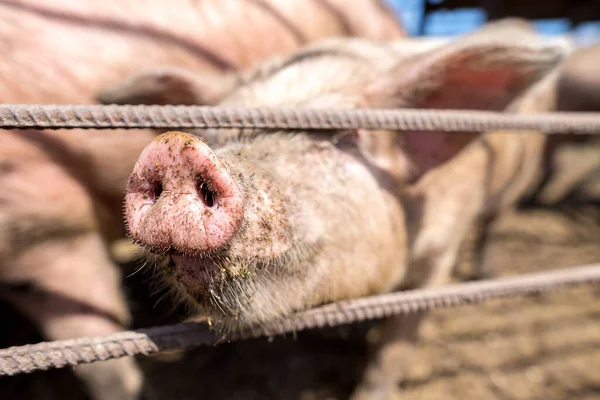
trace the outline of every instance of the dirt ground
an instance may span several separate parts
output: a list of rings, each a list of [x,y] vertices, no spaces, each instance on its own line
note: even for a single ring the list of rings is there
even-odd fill
[[[524,298],[519,298],[432,312],[424,325],[420,349],[410,368],[408,379],[398,392],[397,399],[499,399],[503,400],[548,399],[600,399],[600,288],[595,285]],[[293,338],[260,339],[208,348],[199,348],[184,354],[175,354],[139,359],[147,375],[152,399],[293,399],[306,400],[345,399],[360,376],[366,360],[365,333],[372,323],[331,330],[304,332]],[[600,262],[600,236],[598,208],[585,210],[586,220],[568,218],[565,214],[541,210],[504,215],[494,229],[487,257],[497,275],[510,275],[590,263]],[[0,399],[73,399],[85,398],[71,372],[67,369],[0,379]],[[177,312],[169,313],[168,299],[153,307],[160,294],[150,295],[144,282],[149,278],[140,272],[127,280],[138,327],[177,320]],[[6,307],[1,307],[0,320],[11,322],[11,338],[18,337],[21,343],[39,340],[36,332]],[[1,337],[0,346],[9,339]]]

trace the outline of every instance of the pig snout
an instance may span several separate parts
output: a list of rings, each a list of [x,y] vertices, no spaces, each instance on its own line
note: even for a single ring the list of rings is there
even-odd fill
[[[243,195],[237,183],[227,169],[210,148],[197,137],[181,132],[168,132],[155,138],[142,152],[130,177],[125,202],[126,219],[132,239],[147,247],[164,251],[171,250],[186,254],[195,254],[217,249],[227,244],[239,228],[243,215]]]

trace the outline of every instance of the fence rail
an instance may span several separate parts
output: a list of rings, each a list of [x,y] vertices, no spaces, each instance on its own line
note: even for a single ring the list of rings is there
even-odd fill
[[[70,129],[147,128],[170,129],[201,128],[328,129],[371,129],[464,132],[479,132],[509,130],[535,130],[547,133],[600,134],[600,113],[558,113],[518,114],[480,111],[391,109],[281,109],[267,108],[250,109],[190,106],[130,106],[20,105],[0,104],[0,129]],[[580,285],[600,282],[600,263],[541,273],[523,275],[486,281],[464,283],[438,288],[427,288],[338,302],[298,313],[290,317],[243,331],[222,335],[204,323],[189,323],[124,332],[109,336],[46,342],[0,350],[0,376],[58,368],[141,354],[146,355],[158,352],[263,336],[270,336],[328,326],[333,326],[366,320],[482,302],[490,299],[525,295]]]
[[[94,129],[120,128],[124,129],[147,128],[170,129],[201,128],[326,129],[411,130],[422,131],[481,132],[503,130],[536,130],[551,134],[557,133],[600,134],[600,113],[550,113],[520,114],[484,111],[411,109],[320,109],[298,108],[233,108],[194,106],[66,105],[20,105],[0,104],[0,128],[41,129],[71,129],[75,128]]]
[[[600,264],[561,269],[543,273],[527,274],[484,281],[463,283],[436,288],[427,288],[386,294],[339,302],[311,309],[277,321],[228,335],[222,335],[204,323],[188,323],[124,332],[104,337],[82,338],[34,344],[0,350],[0,376],[18,374],[82,364],[141,354],[146,355],[163,351],[181,349],[202,345],[213,345],[221,342],[268,336],[272,336],[309,329],[336,326],[356,322],[437,309],[484,302],[491,299],[527,295],[586,284],[600,282]]]

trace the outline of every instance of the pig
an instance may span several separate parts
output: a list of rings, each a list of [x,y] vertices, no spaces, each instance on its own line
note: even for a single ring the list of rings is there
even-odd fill
[[[533,205],[552,206],[567,202],[598,202],[600,198],[600,192],[597,188],[600,181],[600,141],[596,135],[559,135],[550,136],[546,157],[547,172],[543,183],[532,201]],[[600,112],[600,77],[597,72],[597,66],[600,61],[600,43],[577,49],[566,59],[561,69],[557,84],[556,95],[556,107],[557,111],[576,112]]]
[[[486,144],[489,148],[489,158],[487,166],[482,165],[481,168],[487,168],[489,172],[487,179],[480,183],[485,195],[479,214],[462,249],[472,261],[471,279],[492,278],[494,274],[486,260],[486,247],[489,235],[499,215],[509,210],[514,210],[539,195],[549,174],[549,170],[547,157],[553,145],[553,137],[538,131],[520,131],[502,132],[486,132]],[[556,110],[556,93],[560,67],[557,67],[509,106],[507,111],[526,114],[526,113],[549,112]],[[570,52],[574,46],[570,40],[564,40],[564,46]],[[506,140],[505,135],[516,135],[519,140]]]
[[[114,0],[20,1],[0,0],[0,48],[3,57],[0,63],[0,101],[7,103],[92,104],[97,98],[109,99],[114,92],[99,96],[100,90],[148,68],[163,72],[154,74],[155,84],[168,86],[178,74],[170,73],[184,68],[194,72],[195,83],[203,88],[192,101],[208,104],[229,88],[229,74],[273,55],[284,54],[323,37],[356,35],[378,40],[389,40],[404,37],[403,30],[391,13],[376,0],[359,0],[343,7],[338,0],[290,1],[285,2],[229,0],[174,0],[167,3],[157,0]],[[128,325],[130,318],[121,288],[121,277],[109,252],[109,244],[126,237],[122,219],[122,202],[128,176],[140,152],[157,133],[151,130],[55,131],[11,130],[0,134],[0,180],[4,189],[0,197],[0,280],[3,284],[0,295],[37,325],[46,340],[111,334]],[[141,374],[132,358],[75,367],[75,371],[82,379],[94,399],[129,399],[137,397],[143,385]],[[180,97],[172,102],[190,101]]]
[[[494,274],[486,260],[486,247],[489,235],[499,215],[510,209],[514,209],[536,197],[539,193],[550,172],[548,157],[554,147],[554,136],[550,137],[541,132],[529,131],[513,131],[509,133],[497,132],[487,132],[487,138],[492,154],[501,153],[494,161],[489,167],[490,173],[489,179],[485,182],[486,190],[485,202],[461,249],[471,263],[470,279],[478,279],[491,278]],[[522,113],[551,112],[557,109],[557,88],[560,67],[555,70],[529,90],[524,93],[519,100],[513,102],[507,111]],[[501,36],[505,40],[526,40],[527,35],[534,41],[535,31],[530,23],[520,18],[505,18],[486,23],[479,31],[480,35],[485,34],[492,38]],[[570,38],[564,37],[559,39],[570,54],[575,45]],[[506,142],[502,137],[507,134],[520,135],[522,140]]]
[[[196,134],[175,131],[159,135],[144,148],[131,173],[125,198],[125,218],[130,237],[146,249],[174,293],[200,316],[207,317],[216,328],[228,332],[259,325],[319,304],[409,288],[441,286],[447,282],[462,239],[493,198],[486,183],[500,173],[494,165],[519,156],[512,149],[526,146],[528,135],[467,133],[370,131],[352,128],[344,131],[231,129]],[[569,50],[564,42],[548,43],[528,32],[518,33],[511,28],[508,40],[497,39],[484,30],[426,50],[402,52],[402,42],[391,45],[359,39],[329,40],[299,51],[284,60],[273,61],[239,77],[237,86],[217,104],[225,106],[245,107],[272,106],[315,108],[442,108],[502,110],[555,69]],[[388,399],[403,375],[423,314],[385,320],[362,381],[356,388],[352,399]]]
[[[543,152],[530,153],[525,165],[539,169],[526,183],[522,190],[514,192],[512,196],[507,196],[505,206],[525,208],[551,208],[562,212],[569,216],[576,217],[583,227],[585,222],[592,220],[593,225],[597,227],[597,220],[589,208],[581,209],[584,204],[598,204],[600,197],[600,142],[596,135],[576,135],[556,133],[548,136],[539,136],[543,141]],[[600,112],[600,81],[594,75],[594,62],[600,59],[600,45],[595,45],[573,50],[543,89],[539,90],[536,96],[529,96],[529,102],[521,105],[529,109],[520,111],[529,112],[563,111],[572,112]],[[485,262],[485,238],[495,217],[491,215],[476,227],[472,240],[467,241],[466,252],[474,255],[476,260],[472,273],[474,278],[491,277],[493,273]],[[529,168],[522,168],[520,172],[526,172]]]
[[[561,72],[558,87],[558,101],[557,108],[561,111],[576,111],[597,112],[600,108],[600,78],[598,74],[597,66],[600,62],[600,44],[597,44],[577,49],[565,62]]]

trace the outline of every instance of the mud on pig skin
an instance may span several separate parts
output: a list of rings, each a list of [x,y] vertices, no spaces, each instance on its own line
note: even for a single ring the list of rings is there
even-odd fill
[[[103,90],[133,75],[147,71],[158,86],[171,83],[172,70],[189,69],[203,90],[194,92],[194,101],[214,102],[232,83],[225,75],[277,54],[284,54],[323,37],[353,35],[385,40],[404,37],[403,30],[391,13],[376,0],[360,0],[344,6],[338,1],[249,1],[239,0],[169,1],[114,0],[20,1],[0,0],[1,103],[91,104],[99,97],[105,101],[119,101],[118,92]],[[121,220],[123,195],[128,177],[140,152],[157,133],[149,130],[64,130],[60,131],[5,131],[0,136],[0,180],[4,189],[0,197],[0,279],[6,284],[0,293],[39,328],[46,340],[103,335],[121,330],[129,320],[118,271],[107,250],[107,242],[124,237],[125,231]],[[94,399],[131,399],[137,396],[142,385],[142,378],[132,358],[75,367]],[[154,102],[188,102],[188,97],[155,98]]]
[[[165,278],[198,313],[229,329],[265,322],[320,303],[389,291],[399,287],[434,286],[446,283],[463,237],[484,208],[486,199],[487,164],[492,160],[485,135],[471,133],[360,131],[332,132],[326,131],[266,132],[248,129],[217,131],[211,148],[198,137],[177,131],[158,136],[144,149],[131,175],[126,196],[126,220],[132,238],[159,256]],[[270,62],[240,78],[240,85],[219,104],[227,106],[380,107],[463,108],[501,110],[559,64],[569,47],[564,43],[546,43],[529,32],[516,33],[505,42],[483,30],[444,46],[417,52],[402,52],[402,44],[386,45],[359,40],[329,40],[279,61]],[[401,377],[401,364],[416,337],[421,315],[386,320],[384,331],[354,398],[386,398]],[[505,135],[495,146],[510,148],[510,141],[522,139],[517,135]]]

